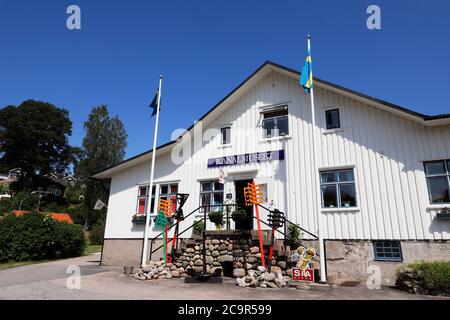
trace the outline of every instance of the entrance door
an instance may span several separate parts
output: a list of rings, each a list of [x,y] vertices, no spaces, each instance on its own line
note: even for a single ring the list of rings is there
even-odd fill
[[[239,206],[240,204],[240,209],[244,209],[246,212],[247,219],[240,221],[235,221],[235,230],[253,230],[253,206],[245,206],[245,201],[244,188],[248,187],[248,183],[252,183],[252,180],[235,180],[236,202]]]

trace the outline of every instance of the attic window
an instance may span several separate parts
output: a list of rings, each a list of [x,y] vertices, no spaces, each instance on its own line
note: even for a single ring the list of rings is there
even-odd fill
[[[262,123],[263,135],[264,138],[270,138],[282,136],[286,136],[289,134],[288,115],[288,110],[287,106],[282,106],[280,107],[261,111],[263,119]]]

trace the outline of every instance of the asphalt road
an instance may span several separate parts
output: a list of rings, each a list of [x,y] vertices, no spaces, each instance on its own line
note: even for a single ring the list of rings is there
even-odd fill
[[[0,299],[62,300],[133,299],[172,299],[176,300],[193,299],[205,300],[212,299],[216,300],[277,299],[296,299],[300,300],[315,299],[391,299],[399,300],[410,299],[438,299],[434,297],[420,296],[404,293],[391,288],[383,288],[379,290],[369,290],[365,286],[351,287],[313,287],[309,290],[298,290],[294,288],[272,289],[258,288],[254,289],[236,287],[234,279],[225,278],[223,284],[186,284],[183,279],[144,281],[135,280],[133,277],[122,274],[124,270],[98,267],[99,254],[86,257],[82,257],[14,268],[0,271]],[[72,275],[67,268],[71,266],[79,266],[80,274],[80,289],[70,289],[67,284]]]

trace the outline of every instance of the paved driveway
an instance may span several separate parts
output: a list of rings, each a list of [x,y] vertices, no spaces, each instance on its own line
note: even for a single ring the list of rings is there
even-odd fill
[[[129,276],[124,275],[120,269],[103,268],[98,266],[99,255],[90,256],[14,268],[0,271],[0,299],[38,299],[63,300],[86,299],[90,300],[103,299],[202,299],[228,300],[261,299],[298,299],[302,300],[311,299],[437,299],[432,297],[410,295],[390,288],[384,288],[380,290],[369,290],[363,286],[354,288],[348,287],[313,287],[309,290],[298,290],[294,288],[282,289],[242,288],[237,287],[234,280],[226,278],[223,284],[187,284],[181,279],[146,281],[136,280]],[[81,272],[80,289],[69,289],[66,284],[71,274],[67,273],[67,268],[74,265],[79,266]]]

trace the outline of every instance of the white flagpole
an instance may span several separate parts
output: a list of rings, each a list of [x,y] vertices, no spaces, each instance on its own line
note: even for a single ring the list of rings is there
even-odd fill
[[[315,173],[315,193],[317,210],[318,228],[319,254],[320,252],[320,283],[327,283],[325,264],[326,263],[325,256],[322,221],[320,189],[320,175],[318,169],[318,157],[317,155],[321,147],[316,147],[316,130],[317,132],[315,115],[314,94],[314,80],[313,85],[310,90],[311,103],[312,121],[312,149],[314,157],[313,169]],[[310,35],[309,33],[307,38],[308,46],[308,51],[310,55],[311,59],[311,76],[312,74],[312,59],[310,39]]]
[[[141,265],[146,267],[148,256],[148,240],[149,226],[151,210],[151,205],[152,193],[154,178],[154,171],[156,155],[157,136],[159,119],[159,114],[161,94],[162,82],[162,74],[159,80],[159,85],[157,102],[156,121],[154,133],[154,137],[152,153],[152,158],[150,174],[150,180],[149,184],[147,204],[146,221],[144,235],[144,243],[143,248],[142,261]],[[154,206],[158,205],[155,198]]]

